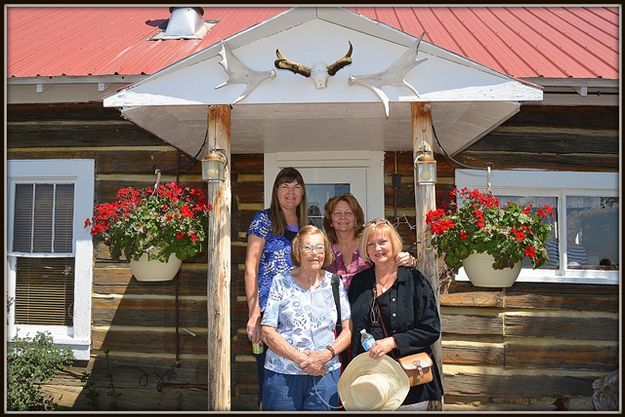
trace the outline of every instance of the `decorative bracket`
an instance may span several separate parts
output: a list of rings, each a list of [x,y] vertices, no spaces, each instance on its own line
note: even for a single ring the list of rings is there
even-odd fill
[[[274,79],[276,75],[275,70],[263,71],[256,71],[249,68],[238,58],[234,54],[222,40],[221,45],[222,47],[219,53],[223,60],[219,61],[228,75],[228,80],[223,83],[216,86],[215,90],[231,84],[243,83],[247,85],[246,89],[240,95],[232,104],[235,104],[247,96],[262,82],[267,79]]]
[[[356,84],[361,85],[373,91],[380,99],[384,106],[386,117],[389,118],[389,100],[381,87],[385,85],[406,86],[419,98],[419,95],[416,89],[404,79],[408,72],[417,65],[428,59],[416,60],[420,43],[425,33],[424,31],[417,40],[392,64],[385,70],[377,73],[357,76],[349,75],[348,80],[350,85]]]

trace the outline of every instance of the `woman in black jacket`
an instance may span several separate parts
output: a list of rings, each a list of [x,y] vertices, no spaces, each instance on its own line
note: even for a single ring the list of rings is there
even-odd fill
[[[396,266],[393,259],[402,249],[402,240],[393,226],[385,219],[375,219],[367,224],[363,232],[360,245],[360,253],[368,260],[372,261],[375,266],[356,274],[348,291],[349,300],[351,305],[353,327],[351,349],[354,358],[364,351],[360,341],[360,332],[363,328],[377,339],[369,351],[371,358],[380,359],[386,354],[395,358],[425,351],[432,356],[431,345],[438,340],[440,333],[440,320],[432,288],[421,272],[416,269]],[[444,394],[439,372],[433,357],[433,381],[412,387],[399,410],[421,409],[423,401],[440,400]],[[389,334],[385,335],[380,320],[384,320],[384,327]],[[376,301],[380,309],[374,306]]]

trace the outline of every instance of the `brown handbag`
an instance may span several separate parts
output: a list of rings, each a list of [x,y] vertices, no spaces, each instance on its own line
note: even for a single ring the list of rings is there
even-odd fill
[[[424,351],[419,353],[413,354],[396,359],[408,377],[410,386],[415,386],[431,382],[433,379],[433,373],[432,371],[433,361],[430,355]],[[388,337],[381,311],[376,298],[375,305],[378,311],[379,320],[381,324],[384,335]]]
[[[424,352],[414,354],[401,357],[398,361],[406,373],[409,379],[410,386],[413,386],[427,383],[432,381],[433,377],[432,369],[433,361],[429,354]]]

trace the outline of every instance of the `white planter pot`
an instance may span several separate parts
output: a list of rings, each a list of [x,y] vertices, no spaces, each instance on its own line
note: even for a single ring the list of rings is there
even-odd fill
[[[494,259],[489,253],[474,253],[463,260],[463,265],[466,273],[474,286],[487,287],[509,287],[513,285],[521,271],[522,261],[517,262],[512,268],[494,269],[492,266]]]
[[[182,261],[177,257],[175,253],[172,253],[167,262],[162,262],[158,260],[148,260],[147,254],[143,254],[138,261],[130,260],[129,264],[131,272],[138,281],[153,282],[168,281],[173,279],[181,266]]]

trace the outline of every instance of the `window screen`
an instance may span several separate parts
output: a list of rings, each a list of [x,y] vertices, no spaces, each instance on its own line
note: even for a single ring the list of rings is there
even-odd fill
[[[15,193],[13,251],[29,253],[72,253],[73,228],[74,184],[16,184]]]

